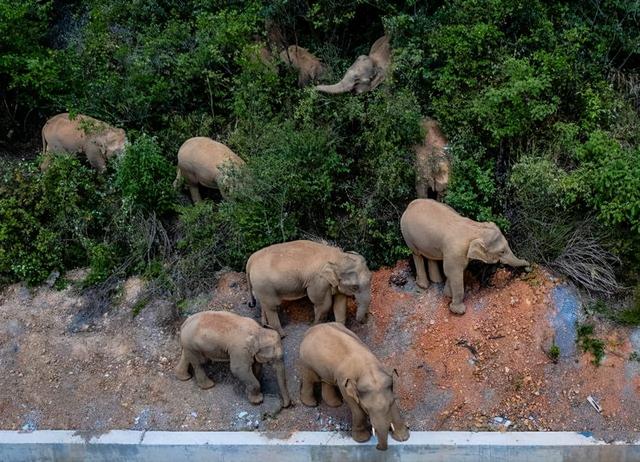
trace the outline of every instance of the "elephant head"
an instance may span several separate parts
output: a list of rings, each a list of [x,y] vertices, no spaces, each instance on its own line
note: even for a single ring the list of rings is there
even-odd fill
[[[306,49],[295,45],[291,45],[280,53],[281,60],[285,63],[298,71],[298,85],[302,88],[311,82],[319,80],[324,74],[326,70],[325,67],[320,60]]]
[[[314,87],[319,91],[331,94],[340,94],[352,91],[358,94],[374,89],[383,81],[386,76],[387,70],[390,64],[390,54],[389,41],[387,36],[383,36],[376,41],[371,48],[369,55],[363,55],[359,56],[351,67],[346,72],[341,81],[333,85],[319,85]]]
[[[514,267],[522,267],[531,266],[527,260],[520,259],[515,256],[510,248],[506,239],[497,226],[492,222],[478,223],[480,226],[480,236],[472,240],[469,245],[467,256],[469,259],[473,259],[492,264],[499,262]]]
[[[394,386],[394,377],[398,377],[395,369],[390,373],[379,367],[366,368],[367,373],[357,378],[345,378],[340,385],[342,394],[354,400],[368,416],[372,427],[372,433],[377,436],[378,442],[376,448],[380,450],[386,450],[388,445],[389,429],[393,438],[398,441],[406,441],[409,437],[409,430],[405,422],[401,419],[399,410],[396,403],[393,390]]]
[[[334,262],[330,262],[324,267],[322,276],[329,281],[334,291],[349,296],[354,296],[358,305],[356,319],[360,322],[365,322],[371,299],[371,273],[367,266],[366,261],[361,255],[355,252],[343,252],[338,260]]]
[[[103,156],[107,159],[112,157],[121,155],[124,151],[126,145],[128,144],[125,131],[120,128],[109,128],[102,133],[97,135],[95,140],[98,145]]]
[[[279,333],[269,328],[262,328],[258,334],[254,336],[250,344],[251,351],[256,362],[263,364],[267,363],[272,366],[276,374],[277,381],[281,396],[283,407],[288,407],[291,402],[287,388],[283,357],[284,352]]]

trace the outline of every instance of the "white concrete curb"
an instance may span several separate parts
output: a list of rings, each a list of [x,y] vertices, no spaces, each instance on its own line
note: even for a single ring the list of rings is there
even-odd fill
[[[99,436],[84,437],[72,431],[54,431],[47,430],[28,433],[0,430],[0,462],[27,461],[138,461],[169,462],[186,460],[190,462],[207,461],[259,462],[266,461],[366,461],[375,460],[414,461],[542,461],[546,462],[565,461],[640,461],[640,439],[634,443],[606,443],[589,436],[571,432],[412,432],[410,439],[402,444],[389,439],[389,449],[385,452],[375,450],[375,439],[363,444],[355,443],[348,434],[324,432],[296,432],[287,434],[247,432],[178,432],[114,430]]]

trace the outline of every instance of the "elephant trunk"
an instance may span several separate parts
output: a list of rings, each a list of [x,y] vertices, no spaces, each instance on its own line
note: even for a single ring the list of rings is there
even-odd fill
[[[385,418],[376,418],[370,415],[370,419],[372,424],[372,431],[376,437],[378,441],[376,447],[379,450],[387,450],[388,444],[388,439],[390,424],[389,420]]]
[[[368,313],[371,300],[370,289],[368,288],[367,290],[356,294],[355,297],[357,303],[357,307],[356,318],[358,322],[363,323],[366,321],[366,317]]]
[[[346,93],[352,90],[353,86],[348,80],[345,76],[341,81],[335,84],[331,85],[319,85],[315,86],[315,89],[321,92],[332,94],[341,94]]]
[[[530,266],[529,262],[525,260],[517,258],[512,252],[508,252],[506,255],[500,258],[500,262],[504,264],[506,264],[513,267],[525,267]]]
[[[273,362],[273,367],[275,371],[278,384],[282,401],[282,406],[286,408],[290,406],[291,402],[287,386],[286,379],[284,364],[283,360],[281,359]]]

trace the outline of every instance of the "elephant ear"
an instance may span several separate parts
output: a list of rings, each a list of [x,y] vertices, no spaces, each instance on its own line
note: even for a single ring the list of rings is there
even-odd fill
[[[469,246],[467,257],[468,259],[479,260],[485,263],[490,263],[489,259],[484,241],[480,237],[472,240]]]
[[[337,265],[332,262],[327,262],[322,269],[319,276],[328,281],[331,286],[335,288],[339,285],[339,281],[337,273]]]
[[[354,380],[349,378],[344,381],[344,382],[343,386],[346,394],[348,396],[352,399],[357,403],[359,404],[360,400],[356,384]]]

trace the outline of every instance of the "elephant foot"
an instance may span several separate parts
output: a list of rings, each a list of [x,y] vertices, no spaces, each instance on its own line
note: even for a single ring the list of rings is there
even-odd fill
[[[252,392],[248,393],[248,397],[249,401],[253,404],[261,404],[263,401],[263,395],[261,392],[251,393]]]
[[[279,334],[281,338],[285,338],[286,337],[286,333],[281,329],[277,329],[277,331]]]
[[[353,430],[352,433],[352,438],[357,442],[361,443],[366,442],[370,440],[372,435],[370,431],[367,429],[363,429],[361,430]]]
[[[404,427],[402,428],[404,429],[396,429],[395,431],[391,431],[391,435],[394,440],[401,442],[408,440],[410,436],[410,432],[408,428]]]
[[[306,396],[303,394],[301,394],[300,399],[302,403],[306,406],[311,407],[315,407],[318,405],[318,401],[312,396]]]
[[[287,408],[291,406],[292,404],[292,403],[289,397],[285,399],[281,399],[281,402],[282,408]]]
[[[425,290],[429,288],[429,281],[416,280],[416,285],[420,288],[425,289]]]
[[[197,380],[197,384],[199,388],[204,389],[209,389],[213,387],[214,387],[215,383],[214,381],[208,378],[205,378]]]
[[[175,375],[178,380],[185,381],[190,380],[192,376],[189,372],[181,369],[182,370],[177,370],[175,371]]]
[[[464,304],[465,303],[454,303],[452,302],[449,307],[450,311],[456,314],[463,314],[466,312],[466,308]]]

